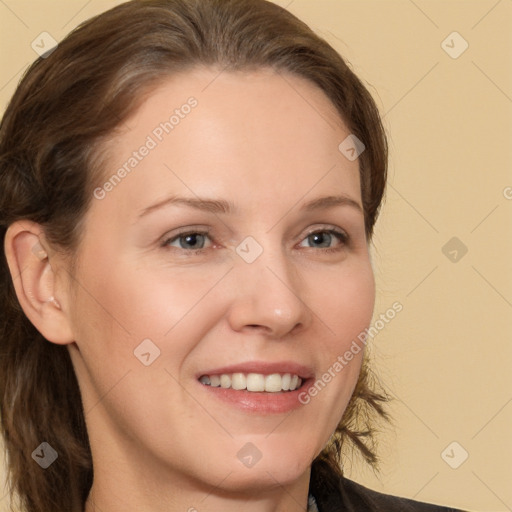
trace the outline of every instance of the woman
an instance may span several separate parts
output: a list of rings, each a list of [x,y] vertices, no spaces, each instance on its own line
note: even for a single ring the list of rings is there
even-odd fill
[[[24,511],[209,511],[454,510],[376,493],[344,478],[340,465],[342,448],[352,442],[372,465],[377,461],[371,438],[374,416],[385,417],[385,395],[373,387],[364,348],[366,331],[372,318],[375,290],[368,248],[385,187],[387,158],[386,140],[376,106],[366,89],[332,48],[286,10],[262,0],[145,0],[125,3],[81,25],[27,71],[4,115],[0,134],[1,226],[6,256],[2,263],[1,416],[12,486]]]

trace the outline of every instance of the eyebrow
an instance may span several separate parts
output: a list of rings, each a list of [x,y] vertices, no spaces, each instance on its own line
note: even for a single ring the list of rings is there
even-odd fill
[[[202,198],[195,198],[175,196],[171,196],[142,210],[139,215],[139,218],[143,217],[152,212],[167,206],[173,205],[184,206],[216,214],[230,214],[238,212],[238,208],[230,201],[220,199]],[[313,211],[343,206],[349,206],[363,213],[363,208],[357,201],[346,195],[331,195],[317,198],[307,202],[302,205],[299,211]]]

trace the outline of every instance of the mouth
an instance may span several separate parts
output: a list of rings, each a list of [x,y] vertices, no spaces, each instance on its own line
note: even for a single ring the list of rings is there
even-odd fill
[[[275,393],[284,392],[296,391],[302,386],[303,380],[299,375],[290,373],[273,373],[269,374],[257,373],[246,373],[237,372],[233,373],[226,373],[206,375],[202,375],[199,380],[203,385],[213,387],[219,387],[225,389],[231,389],[239,391]]]
[[[313,369],[306,366],[289,361],[274,362],[256,361],[247,362],[213,369],[206,369],[196,375],[197,383],[212,398],[242,411],[261,415],[287,413],[304,405],[300,400],[300,396],[313,381],[315,375]]]

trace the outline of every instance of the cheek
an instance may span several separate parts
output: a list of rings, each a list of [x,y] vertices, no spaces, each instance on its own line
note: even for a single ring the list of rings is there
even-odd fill
[[[325,328],[326,334],[324,338],[327,344],[326,348],[330,353],[340,351],[369,326],[373,312],[375,297],[375,287],[373,273],[369,261],[354,261],[354,263],[323,278],[324,285],[313,288],[315,294],[311,299]]]
[[[370,324],[374,308],[375,290],[373,274],[369,261],[360,260],[352,265],[348,265],[325,280],[325,286],[314,288],[314,295],[310,299],[320,320],[318,324],[323,334],[317,338],[315,344],[310,345],[311,353],[321,354],[321,366],[314,382],[301,397],[301,402],[316,409],[318,421],[323,426],[322,430],[330,435],[336,427],[348,403],[357,382],[364,353],[364,346],[360,336]]]
[[[162,412],[159,400],[168,400],[168,393],[178,393],[180,386],[170,375],[180,378],[182,369],[189,356],[214,326],[225,307],[221,300],[213,304],[207,295],[224,272],[212,270],[206,274],[192,271],[172,270],[157,272],[153,269],[139,267],[132,262],[116,262],[106,265],[106,257],[100,265],[99,251],[96,258],[88,258],[90,262],[96,263],[83,268],[78,278],[85,286],[79,286],[78,299],[74,305],[75,335],[80,353],[74,359],[75,368],[85,394],[84,401],[86,408],[91,407],[103,396],[107,394],[129,372],[125,385],[129,382],[135,387],[126,396],[120,395],[118,404],[112,403],[110,407],[128,409],[135,415],[132,419],[136,424],[140,419],[140,411],[151,407],[156,420]],[[152,398],[148,399],[144,389],[150,389]],[[134,409],[136,400],[143,401],[139,408]]]
[[[146,268],[139,268],[131,262],[119,262],[109,266],[103,264],[99,269],[92,266],[83,270],[78,279],[88,286],[80,286],[79,298],[75,305],[75,318],[88,330],[94,329],[94,338],[107,338],[106,343],[114,345],[129,339],[134,343],[147,338],[158,340],[165,338],[189,315],[195,315],[197,311],[201,311],[201,316],[206,322],[208,310],[200,304],[202,298],[206,295],[218,278],[216,274],[206,276],[202,273],[187,272],[171,269],[167,272],[156,272]]]

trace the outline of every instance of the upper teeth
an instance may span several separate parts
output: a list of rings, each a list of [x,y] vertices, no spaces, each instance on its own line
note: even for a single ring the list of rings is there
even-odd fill
[[[214,387],[231,388],[237,390],[246,390],[254,392],[269,392],[292,391],[300,387],[302,383],[302,379],[296,375],[287,373],[282,375],[278,373],[267,375],[255,373],[243,374],[245,373],[232,373],[234,374],[208,375],[204,375],[199,379],[201,383]]]

